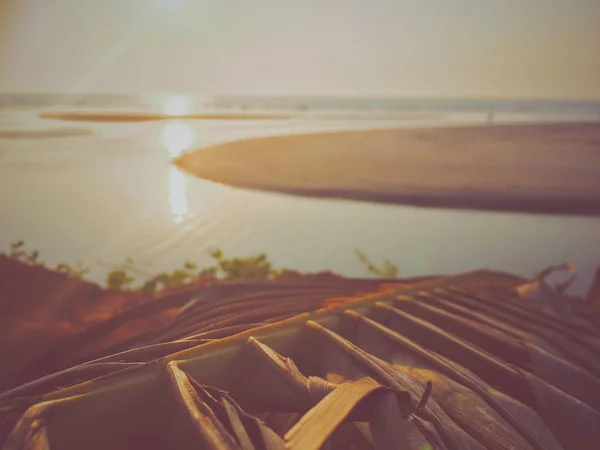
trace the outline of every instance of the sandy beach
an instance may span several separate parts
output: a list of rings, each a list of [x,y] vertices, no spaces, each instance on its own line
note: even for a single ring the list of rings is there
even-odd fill
[[[531,124],[350,131],[250,139],[218,145],[182,155],[174,163],[184,170],[204,179],[240,187],[301,195],[427,206],[586,215],[600,215],[600,123],[557,123],[553,124]]]

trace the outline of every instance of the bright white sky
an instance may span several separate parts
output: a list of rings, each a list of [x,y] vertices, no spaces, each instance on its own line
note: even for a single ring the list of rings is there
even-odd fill
[[[420,96],[535,97],[600,99],[600,0],[143,0],[0,0],[0,91],[71,92],[184,92],[244,94]]]

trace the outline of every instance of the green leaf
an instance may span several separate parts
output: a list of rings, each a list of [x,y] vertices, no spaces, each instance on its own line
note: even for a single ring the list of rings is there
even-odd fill
[[[196,263],[195,263],[191,261],[185,261],[184,266],[186,270],[195,270],[198,268]]]
[[[19,240],[11,243],[11,248],[14,249],[22,248],[24,246],[24,242],[23,240]]]
[[[209,253],[212,258],[218,261],[222,259],[223,258],[223,254],[222,250],[218,249],[213,249],[215,250],[210,250]]]
[[[107,285],[110,289],[119,290],[123,290],[129,287],[129,286],[134,280],[134,278],[128,275],[126,271],[121,269],[117,269],[110,272],[107,277]]]

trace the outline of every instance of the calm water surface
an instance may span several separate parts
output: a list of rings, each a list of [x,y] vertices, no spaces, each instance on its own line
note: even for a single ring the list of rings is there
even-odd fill
[[[599,105],[549,104],[473,104],[440,105],[421,103],[377,106],[376,101],[346,105],[322,100],[305,100],[308,110],[286,120],[176,120],[140,123],[110,123],[64,122],[39,118],[39,112],[57,108],[55,98],[0,96],[0,250],[8,249],[10,242],[23,238],[30,247],[39,249],[43,259],[51,263],[82,261],[94,267],[90,277],[102,282],[107,270],[95,262],[117,263],[132,255],[146,269],[153,272],[176,267],[188,258],[203,264],[211,263],[206,251],[218,247],[233,256],[265,251],[276,265],[307,271],[331,269],[346,275],[364,275],[364,270],[352,253],[357,247],[377,262],[387,257],[399,266],[400,276],[457,272],[484,267],[510,271],[529,276],[545,265],[569,260],[577,265],[580,273],[575,291],[583,292],[600,257],[600,219],[457,211],[301,198],[229,188],[184,175],[169,163],[174,156],[214,144],[248,137],[327,130],[485,122],[488,109],[496,109],[496,121],[576,120],[600,113]],[[70,109],[161,110],[175,114],[192,112],[189,99],[180,96],[160,98],[153,104],[99,96],[86,102],[71,102],[61,106]],[[230,100],[202,107],[236,108],[291,109],[291,104]]]

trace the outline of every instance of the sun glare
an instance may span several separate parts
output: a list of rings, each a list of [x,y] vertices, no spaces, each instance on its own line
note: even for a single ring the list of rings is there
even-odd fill
[[[184,96],[170,96],[166,98],[163,107],[163,114],[170,116],[181,116],[185,115],[189,113],[189,101],[188,97]]]
[[[175,222],[180,224],[188,213],[187,189],[185,175],[174,166],[170,168],[169,177],[169,205]]]
[[[187,189],[185,175],[181,172],[176,167],[172,166],[169,172],[168,191],[169,189],[169,204],[175,223],[181,223],[188,212]],[[193,142],[193,133],[190,125],[183,123],[168,123],[164,125],[162,139],[165,147],[171,158],[176,158],[185,150],[189,148]]]
[[[167,123],[163,129],[163,143],[172,159],[179,156],[182,152],[190,147],[193,141],[193,133],[190,125],[179,123]]]

